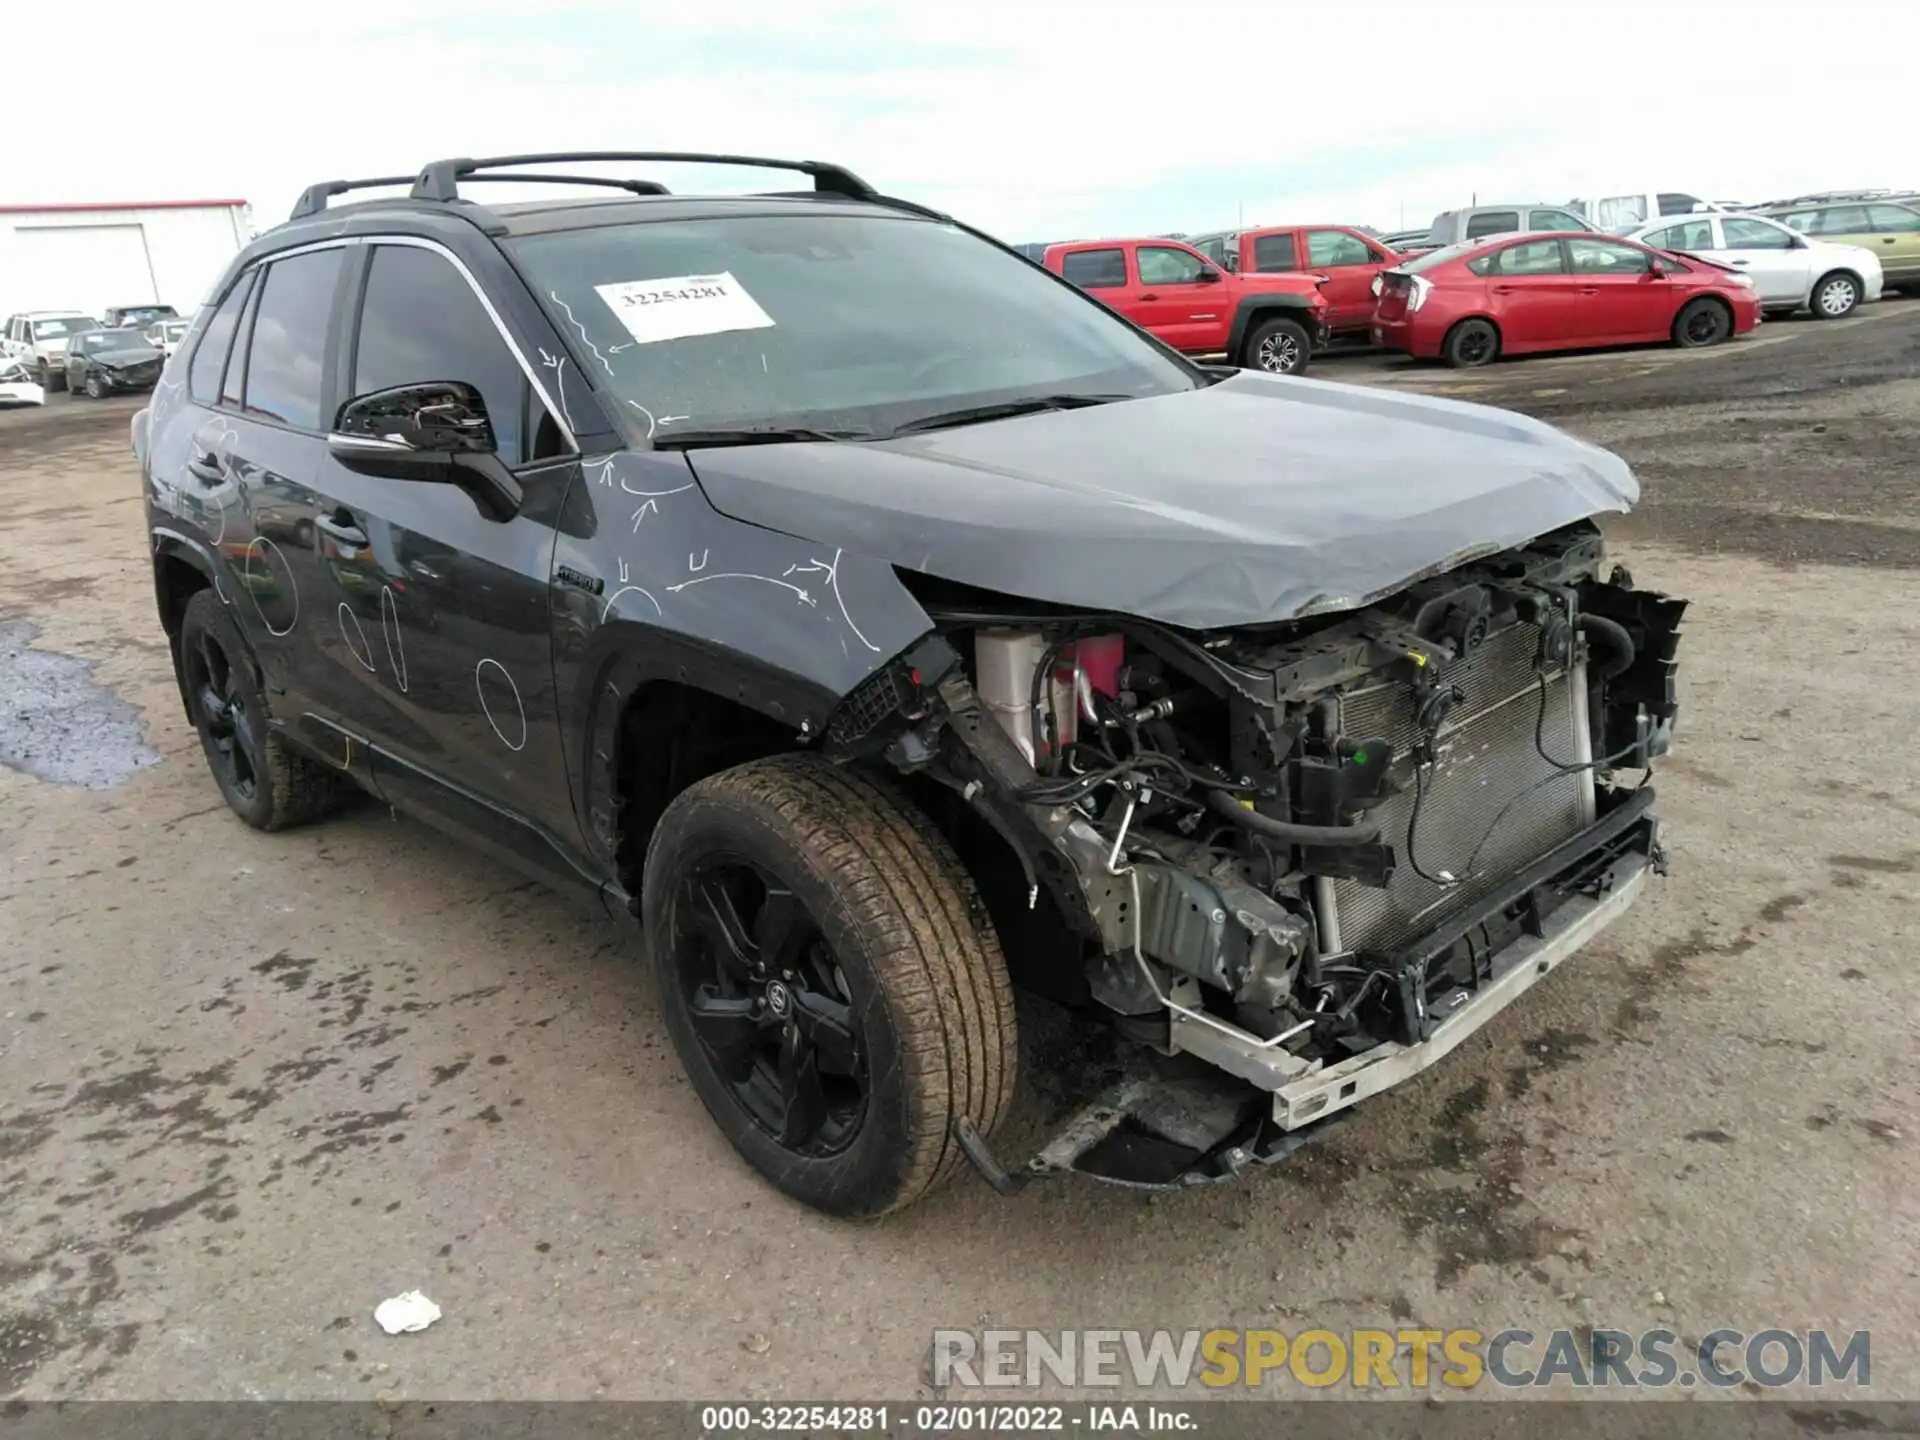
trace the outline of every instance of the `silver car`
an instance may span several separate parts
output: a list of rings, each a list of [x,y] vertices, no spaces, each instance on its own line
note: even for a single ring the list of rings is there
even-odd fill
[[[1634,231],[1629,237],[1658,249],[1683,252],[1736,269],[1749,276],[1765,309],[1785,311],[1807,309],[1821,319],[1838,319],[1852,313],[1859,304],[1879,299],[1884,285],[1880,260],[1874,253],[1859,246],[1827,242],[1799,233],[1774,220],[1754,215],[1697,214],[1683,218],[1669,217]]]

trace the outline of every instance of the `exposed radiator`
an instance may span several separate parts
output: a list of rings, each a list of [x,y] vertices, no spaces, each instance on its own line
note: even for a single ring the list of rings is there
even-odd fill
[[[1547,676],[1543,723],[1539,677],[1534,667],[1539,631],[1527,623],[1496,632],[1445,677],[1467,694],[1435,738],[1435,763],[1424,781],[1417,826],[1408,836],[1415,805],[1413,749],[1419,736],[1410,686],[1396,681],[1355,690],[1341,697],[1341,733],[1356,739],[1384,734],[1395,746],[1394,780],[1404,788],[1368,812],[1398,856],[1393,878],[1384,890],[1341,879],[1317,881],[1323,945],[1334,951],[1391,951],[1429,930],[1595,820],[1593,771],[1558,772],[1539,751],[1564,764],[1581,765],[1592,759],[1583,665]],[[1460,879],[1456,885],[1436,884],[1415,872],[1415,860],[1428,875]]]

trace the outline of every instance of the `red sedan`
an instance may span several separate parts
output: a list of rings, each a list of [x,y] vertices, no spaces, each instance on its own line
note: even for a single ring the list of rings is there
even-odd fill
[[[1591,233],[1511,235],[1447,247],[1408,261],[1381,275],[1371,330],[1375,345],[1462,367],[1485,365],[1501,355],[1667,341],[1685,347],[1710,345],[1753,330],[1760,322],[1760,304],[1749,277],[1703,259],[1659,251],[1633,241]]]

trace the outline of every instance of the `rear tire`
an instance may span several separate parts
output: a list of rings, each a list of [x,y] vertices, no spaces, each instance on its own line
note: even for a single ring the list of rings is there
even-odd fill
[[[1477,368],[1493,362],[1500,355],[1501,341],[1498,329],[1490,320],[1471,318],[1459,322],[1450,329],[1442,343],[1442,358],[1451,368]]]
[[[1731,337],[1733,330],[1733,317],[1728,307],[1720,301],[1702,297],[1689,302],[1678,312],[1672,328],[1672,338],[1675,345],[1684,348],[1699,348],[1720,343]]]
[[[1816,318],[1827,320],[1840,319],[1852,314],[1861,302],[1862,290],[1860,281],[1849,272],[1836,271],[1823,276],[1814,286],[1811,293],[1811,310]]]
[[[973,882],[945,838],[904,799],[859,775],[812,756],[789,755],[752,762],[696,782],[668,805],[649,846],[643,888],[646,942],[667,1028],[698,1095],[721,1131],[763,1178],[804,1203],[837,1216],[875,1216],[910,1204],[949,1177],[964,1160],[951,1126],[963,1114],[986,1134],[1002,1121],[1013,1097],[1019,1052],[1011,986],[995,932]]]
[[[1297,322],[1282,318],[1270,318],[1256,323],[1249,332],[1243,347],[1243,367],[1274,374],[1300,374],[1307,368],[1311,358],[1311,341],[1306,329]]]
[[[348,782],[334,769],[288,748],[273,729],[248,650],[227,608],[212,589],[201,589],[190,598],[182,617],[177,660],[181,689],[214,778],[231,809],[255,830],[277,831],[320,818],[338,805]]]

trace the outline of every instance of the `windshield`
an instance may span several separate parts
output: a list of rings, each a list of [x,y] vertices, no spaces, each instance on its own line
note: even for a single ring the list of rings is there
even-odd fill
[[[127,330],[99,330],[81,336],[71,343],[85,353],[90,353],[132,348],[144,348],[149,344],[144,335],[137,331]]]
[[[44,339],[64,337],[98,327],[100,321],[88,316],[70,316],[35,320],[32,325],[35,339]]]
[[[585,361],[653,434],[670,425],[704,429],[794,426],[878,436],[926,415],[1035,397],[1086,393],[1129,399],[1198,388],[1204,381],[1099,305],[1020,259],[950,225],[893,215],[764,215],[643,223],[524,237],[508,244],[519,265]]]
[[[123,307],[120,311],[121,325],[140,325],[172,314],[171,306],[154,305]]]

